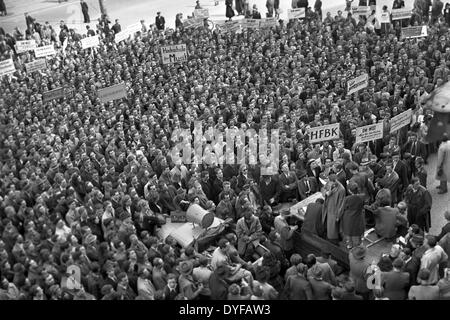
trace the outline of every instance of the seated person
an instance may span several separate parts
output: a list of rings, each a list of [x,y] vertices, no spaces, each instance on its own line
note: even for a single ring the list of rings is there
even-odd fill
[[[301,230],[304,231],[308,231],[320,236],[324,236],[323,235],[322,212],[324,199],[320,198],[313,203],[308,204],[305,214]]]
[[[298,191],[300,199],[298,200],[303,200],[317,192],[320,191],[319,187],[317,183],[316,178],[312,177],[308,177],[306,171],[303,171],[300,176],[300,179],[297,184],[298,186]]]
[[[262,227],[258,217],[253,214],[253,209],[248,207],[243,213],[243,217],[238,220],[236,226],[236,232],[238,239],[238,253],[242,256],[244,260],[248,260],[252,257],[256,250],[259,246],[259,241],[262,234]]]
[[[397,218],[400,214],[397,208],[391,208],[391,195],[389,189],[382,189],[379,193],[384,191],[385,196],[379,198],[379,207],[373,211],[375,219],[375,231],[379,237],[383,237],[387,239],[392,239],[396,236],[397,228]]]

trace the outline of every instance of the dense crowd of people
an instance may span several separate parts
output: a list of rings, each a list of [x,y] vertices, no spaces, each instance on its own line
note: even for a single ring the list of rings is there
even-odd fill
[[[437,144],[425,140],[432,111],[424,107],[427,95],[450,77],[450,35],[446,15],[432,11],[431,19],[415,9],[412,18],[381,28],[372,17],[328,13],[322,22],[318,13],[308,8],[305,19],[282,21],[274,28],[228,32],[201,27],[171,30],[142,22],[142,31],[116,45],[114,37],[121,29],[118,19],[113,26],[106,14],[99,19],[96,29],[80,34],[61,23],[59,32],[27,15],[27,29],[23,34],[17,27],[11,35],[0,30],[0,60],[12,58],[17,71],[2,78],[0,85],[0,218],[0,299],[46,300],[135,300],[213,299],[268,300],[450,299],[450,212],[443,213],[448,222],[438,236],[429,233],[432,198],[428,189],[425,166],[432,152],[450,155],[448,136]],[[194,121],[201,121],[205,132],[209,127],[224,133],[233,128],[280,130],[279,172],[262,171],[261,164],[184,163],[172,160],[173,132],[178,129],[194,129]],[[182,248],[173,238],[160,239],[158,231],[173,211],[184,211],[195,203],[231,225],[204,253],[193,246]],[[337,245],[343,239],[349,251],[350,269],[346,270],[332,258],[329,251],[303,256],[295,251],[293,240],[298,232],[312,233]],[[58,54],[47,58],[47,69],[27,74],[24,64],[35,59],[32,51],[17,53],[16,41],[33,38],[39,46],[54,43]],[[361,240],[367,227],[373,227],[377,235],[393,243],[375,264],[367,259],[367,250]],[[340,122],[340,139],[311,144],[308,135],[308,128]],[[161,65],[161,46],[181,43],[187,45],[188,59],[184,63]],[[385,137],[366,143],[355,143],[355,128],[383,121]],[[301,201],[320,191],[323,196],[308,206],[301,222],[284,209],[278,212],[280,205]],[[127,97],[103,104],[96,90],[123,82],[127,85]],[[401,27],[428,22],[428,36],[420,39],[399,39]],[[412,122],[394,134],[389,134],[389,118],[411,108]],[[369,85],[355,94],[347,95],[347,80],[368,72]],[[439,196],[444,196],[450,174],[450,163],[444,157],[435,172],[441,182]],[[62,86],[72,89],[65,97],[44,102],[42,93]],[[79,42],[87,34],[100,36],[100,46],[83,50]]]

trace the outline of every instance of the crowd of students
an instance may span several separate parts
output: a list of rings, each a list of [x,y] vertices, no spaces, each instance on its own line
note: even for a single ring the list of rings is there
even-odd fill
[[[450,31],[441,14],[435,24],[428,24],[428,36],[421,39],[398,39],[399,25],[379,31],[360,17],[327,14],[323,22],[311,9],[303,20],[281,21],[275,28],[226,32],[203,27],[168,30],[142,24],[142,32],[116,45],[114,37],[122,28],[112,26],[107,16],[100,18],[95,31],[87,29],[87,34],[100,36],[100,46],[83,50],[79,42],[84,36],[61,23],[59,32],[27,15],[27,29],[24,35],[18,28],[11,35],[0,30],[0,60],[12,58],[17,71],[2,78],[0,85],[0,196],[0,299],[73,300],[273,299],[450,299],[449,246],[450,223],[436,236],[429,234],[432,199],[427,188],[426,158],[438,148],[424,139],[433,113],[423,105],[428,94],[449,78]],[[262,171],[261,164],[184,163],[172,160],[172,133],[178,129],[194,129],[194,121],[201,121],[204,130],[263,129],[280,130],[279,172]],[[198,252],[193,246],[182,248],[173,238],[159,239],[158,229],[169,220],[170,212],[196,204],[231,223],[233,229],[211,245],[210,252]],[[302,256],[295,252],[293,241],[296,232],[311,232],[336,244],[343,239],[349,250],[350,272],[337,264],[328,251]],[[47,69],[27,74],[24,64],[35,59],[32,51],[17,54],[15,42],[33,38],[39,45],[54,44],[58,53],[47,58]],[[366,258],[367,249],[360,242],[366,227],[374,227],[378,236],[394,241],[399,235],[405,238],[404,245],[393,244],[391,251],[374,264]],[[339,122],[341,139],[309,144],[308,128]],[[278,205],[303,200],[318,191],[324,196],[307,207],[303,223],[295,220],[287,210],[277,211]],[[161,46],[181,43],[187,45],[188,59],[184,63],[161,65]],[[385,137],[368,143],[355,143],[355,128],[380,121],[384,123]],[[99,100],[96,90],[123,82],[127,85],[127,97],[105,103]],[[413,122],[393,135],[389,135],[389,118],[411,108]],[[346,81],[364,73],[369,73],[368,86],[349,96]],[[43,102],[43,92],[63,86],[73,90],[63,98]],[[450,176],[448,164],[442,163],[442,175]],[[368,277],[376,277],[375,286],[368,286]],[[440,147],[449,146],[448,137],[443,137]],[[442,183],[439,197],[447,191],[447,184]]]

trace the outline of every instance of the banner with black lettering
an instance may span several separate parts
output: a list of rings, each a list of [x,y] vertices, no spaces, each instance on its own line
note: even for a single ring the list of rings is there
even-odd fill
[[[48,56],[52,55],[56,55],[56,52],[52,43],[51,45],[41,46],[43,47],[38,47],[34,49],[36,59],[37,58],[39,58]]]
[[[72,96],[74,91],[73,88],[59,87],[58,88],[44,92],[42,96],[44,102],[47,102],[56,99],[65,98],[63,97],[68,97]]]
[[[305,18],[306,14],[306,12],[305,8],[297,8],[295,9],[288,9],[288,17],[289,21],[291,19]]]
[[[178,44],[176,45],[172,45],[161,47],[161,51],[162,61],[163,64],[180,63],[187,61],[187,55],[186,44]]]
[[[371,11],[369,6],[359,6],[357,7],[353,7],[352,10],[354,16],[369,16]]]
[[[209,10],[207,9],[195,9],[193,14],[195,18],[200,18],[204,19],[205,18],[209,18]]]
[[[325,126],[313,127],[308,129],[309,142],[311,143],[315,143],[323,141],[331,140],[340,138],[339,137],[339,123],[335,123],[337,124],[323,125]]]
[[[242,22],[242,26],[243,28],[252,29],[259,29],[260,24],[260,20],[258,19],[243,19]]]
[[[37,44],[35,40],[19,40],[21,41],[17,41],[16,44],[17,53],[21,53],[29,51],[33,51],[37,46]]]
[[[102,103],[105,103],[110,101],[114,101],[114,100],[123,98],[127,96],[126,87],[125,83],[123,82],[119,84],[118,84],[108,87],[100,89],[98,89],[97,93],[98,97]]]
[[[262,19],[260,21],[260,28],[270,28],[278,26],[278,20],[274,17],[270,17],[272,18],[268,18]]]
[[[382,12],[380,15],[380,23],[390,23],[390,16],[389,12]]]
[[[81,43],[82,49],[87,49],[92,47],[96,47],[100,44],[98,35],[93,36],[89,37],[88,37],[81,39]]]
[[[356,128],[356,143],[362,143],[375,140],[380,139],[383,137],[383,129],[384,125],[381,121],[381,123],[378,123],[365,126]]]
[[[366,73],[355,78],[351,79],[348,81],[347,82],[347,94],[350,95],[368,86],[368,74]]]
[[[411,123],[412,115],[412,111],[413,110],[409,109],[391,118],[390,123],[390,133],[392,133]]]
[[[7,75],[15,72],[16,70],[13,60],[11,58],[6,60],[0,61],[0,77],[2,77],[5,75]]]
[[[45,58],[41,58],[25,64],[25,66],[27,73],[30,73],[41,70],[45,70],[47,67],[47,63]]]
[[[401,39],[407,39],[414,38],[427,37],[428,33],[427,32],[427,26],[423,25],[425,26],[415,26],[403,28],[401,30]]]
[[[412,15],[412,10],[410,9],[401,8],[399,9],[392,9],[391,14],[392,20],[410,19]]]

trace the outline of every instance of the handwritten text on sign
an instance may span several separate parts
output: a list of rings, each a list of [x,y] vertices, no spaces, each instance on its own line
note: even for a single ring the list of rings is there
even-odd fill
[[[177,44],[179,45],[175,45],[165,46],[161,48],[162,62],[163,64],[167,64],[176,63],[187,61],[187,56],[186,45],[184,44]]]
[[[11,58],[6,60],[0,61],[0,77],[12,73],[16,70],[13,60]]]
[[[390,121],[390,133],[392,133],[407,125],[411,122],[412,112],[411,108],[393,117]]]
[[[305,18],[306,14],[305,12],[305,8],[297,8],[295,9],[288,9],[288,19],[294,19],[301,18]]]
[[[383,137],[383,123],[376,123],[378,124],[374,124],[366,126],[356,128],[356,143],[360,143],[377,140]]]
[[[42,47],[38,47],[34,49],[35,55],[36,58],[45,57],[51,55],[56,55],[55,49],[53,44],[49,45],[43,46]]]
[[[361,89],[366,88],[368,85],[368,74],[363,74],[359,76],[348,81],[347,82],[347,94],[350,95],[360,90]]]
[[[352,7],[353,15],[360,16],[368,16],[370,13],[370,7],[366,6],[360,6],[356,7]]]
[[[308,129],[309,141],[311,143],[315,143],[339,138],[339,123],[335,123],[337,124],[333,124],[322,126],[310,128]]]
[[[258,19],[244,19],[242,22],[242,26],[247,28],[250,29],[258,29],[259,27],[260,20]]]
[[[85,49],[93,47],[99,46],[99,39],[98,35],[95,36],[87,37],[81,40],[82,49]]]
[[[127,95],[125,83],[121,83],[119,84],[104,88],[98,90],[97,94],[102,103],[104,103],[118,99],[126,97]]]
[[[31,51],[35,49],[37,46],[36,41],[34,40],[21,40],[23,41],[18,41],[16,42],[17,50],[18,53],[22,53],[27,51]]]
[[[391,16],[392,14],[392,20],[396,20],[407,19],[411,18],[412,14],[412,10],[410,9],[401,8],[399,9],[392,9]]]
[[[41,58],[25,64],[26,70],[29,74],[30,73],[41,70],[46,69],[47,67],[46,59],[42,58]]]
[[[194,12],[194,17],[197,18],[207,18],[209,17],[209,13],[208,9],[195,9]]]
[[[415,26],[411,27],[401,28],[401,38],[403,39],[414,38],[423,37],[427,37],[427,26]]]

